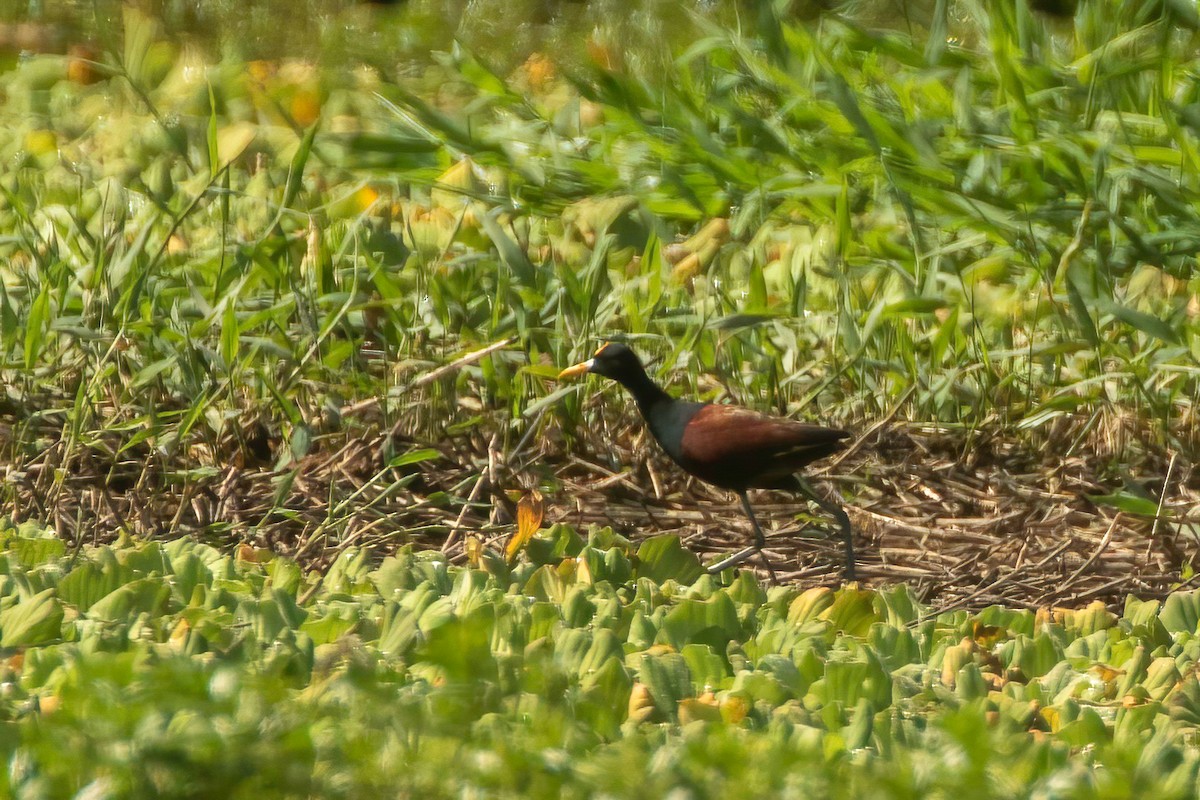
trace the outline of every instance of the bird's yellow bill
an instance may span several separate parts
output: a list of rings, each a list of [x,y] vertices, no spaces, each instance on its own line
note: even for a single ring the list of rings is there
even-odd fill
[[[591,368],[593,364],[593,359],[588,360],[564,369],[558,374],[557,379],[560,380],[578,377],[587,373]]]

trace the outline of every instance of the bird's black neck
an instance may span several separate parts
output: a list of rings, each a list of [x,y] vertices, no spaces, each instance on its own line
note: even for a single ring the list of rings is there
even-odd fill
[[[650,409],[664,402],[670,403],[672,399],[664,390],[654,383],[644,371],[640,371],[634,374],[623,376],[620,382],[633,396],[643,417],[649,418]]]

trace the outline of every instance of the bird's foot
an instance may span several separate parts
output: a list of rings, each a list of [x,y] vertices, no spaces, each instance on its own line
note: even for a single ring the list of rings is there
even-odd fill
[[[742,564],[752,559],[762,551],[757,547],[752,546],[739,551],[716,563],[710,566],[706,570],[708,574],[717,574],[725,570]]]

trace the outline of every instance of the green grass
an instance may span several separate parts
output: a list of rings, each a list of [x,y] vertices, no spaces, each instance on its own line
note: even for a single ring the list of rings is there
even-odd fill
[[[775,34],[749,39],[698,18],[696,38],[668,72],[601,71],[581,61],[498,74],[461,49],[410,77],[408,70],[318,70],[299,62],[243,69],[160,41],[149,21],[130,15],[123,50],[102,58],[114,76],[92,87],[66,82],[62,59],[37,58],[6,74],[4,158],[4,275],[0,317],[5,377],[19,397],[53,395],[79,437],[152,440],[169,454],[237,435],[234,423],[251,408],[285,438],[313,423],[318,410],[405,386],[404,373],[513,335],[519,343],[399,411],[409,429],[431,436],[464,419],[454,400],[462,392],[480,397],[508,443],[529,424],[578,426],[582,409],[572,398],[546,406],[548,364],[573,360],[606,336],[629,335],[677,381],[712,373],[737,398],[860,424],[900,407],[904,417],[972,428],[991,425],[1040,444],[1068,421],[1066,449],[1086,446],[1089,432],[1128,415],[1138,420],[1140,447],[1113,455],[1129,464],[1150,453],[1195,447],[1196,333],[1191,267],[1197,238],[1192,33],[1165,8],[1089,5],[1072,31],[1042,24],[1021,7],[961,3],[950,43],[859,27],[830,15],[808,26],[773,17]],[[728,235],[704,228],[715,217],[728,219]]]
[[[1200,761],[1196,752],[1200,593],[1179,593],[1162,605],[1130,600],[1120,617],[1099,606],[1053,618],[996,608],[928,617],[903,586],[882,590],[761,588],[745,573],[726,585],[706,576],[672,536],[649,540],[636,549],[610,531],[595,532],[586,543],[568,528],[555,527],[512,568],[490,557],[481,569],[448,568],[442,557],[405,551],[372,567],[364,551],[347,552],[325,575],[305,574],[291,560],[243,550],[236,557],[186,540],[67,551],[53,532],[4,530],[0,644],[5,650],[0,739],[9,766],[0,776],[6,796],[360,797],[364,794],[511,797],[660,797],[668,794],[925,798],[967,793],[974,797],[1191,797]]]

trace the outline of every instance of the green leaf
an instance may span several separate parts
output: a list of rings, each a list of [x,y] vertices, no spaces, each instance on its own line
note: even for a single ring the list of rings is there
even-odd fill
[[[356,619],[348,618],[337,612],[332,612],[320,617],[310,617],[299,628],[311,637],[315,645],[325,644],[337,641],[340,637],[354,628],[357,623]]]
[[[225,362],[226,368],[231,369],[237,364],[240,348],[240,327],[236,312],[235,304],[231,297],[226,303],[222,317],[220,341],[222,358]]]
[[[212,574],[199,555],[193,552],[188,552],[172,560],[173,576],[171,583],[172,592],[180,603],[185,605],[190,603],[197,586],[210,586],[212,581]]]
[[[764,655],[756,664],[758,670],[770,675],[789,691],[792,697],[801,698],[809,687],[809,682],[800,671],[792,659],[782,655],[773,653]]]
[[[1159,318],[1113,302],[1106,302],[1100,305],[1104,311],[1111,314],[1117,319],[1149,336],[1171,344],[1177,344],[1181,342],[1181,331]]]
[[[120,587],[95,603],[88,610],[87,618],[113,622],[126,623],[139,613],[157,615],[164,613],[171,593],[170,588],[161,577],[151,577],[132,581]]]
[[[1119,492],[1114,494],[1096,495],[1087,495],[1088,500],[1097,505],[1104,505],[1114,507],[1124,512],[1150,517],[1157,516],[1159,508],[1158,503],[1148,498],[1135,495],[1128,492]]]
[[[700,692],[719,689],[724,681],[729,675],[729,670],[725,660],[708,645],[695,643],[686,645],[680,652],[688,666],[694,689]]]
[[[1200,632],[1200,591],[1191,591],[1187,592],[1175,592],[1168,596],[1159,615],[1159,619],[1168,631],[1174,633],[1195,633]]]
[[[84,562],[67,574],[58,584],[57,593],[61,601],[75,607],[81,612],[87,612],[94,604],[114,591],[128,578],[109,554],[110,562],[108,570],[94,562]]]
[[[45,285],[38,294],[31,305],[24,329],[24,359],[26,369],[32,370],[36,365],[44,340],[44,334],[49,315],[50,305],[49,287]]]
[[[499,217],[507,212],[503,207],[496,207],[483,216],[480,220],[482,227],[496,248],[503,263],[511,270],[519,285],[531,288],[535,286],[536,270],[525,252],[518,244],[499,224]]]
[[[870,746],[873,731],[875,710],[873,704],[866,698],[861,698],[856,705],[848,724],[841,732],[847,750],[852,752]]]
[[[303,582],[304,576],[300,566],[293,560],[285,556],[277,556],[268,563],[266,568],[270,581],[270,585],[276,590],[285,592],[291,595],[297,594]]]
[[[826,620],[837,630],[851,636],[861,637],[867,634],[872,624],[882,621],[874,608],[875,591],[844,588],[837,592],[837,596],[832,605],[820,614],[818,618]]]
[[[28,537],[18,537],[9,542],[8,548],[16,557],[20,564],[26,567],[35,567],[61,558],[65,553],[66,547],[64,542],[56,537],[49,538],[43,537],[32,538]]]
[[[1080,710],[1079,717],[1062,726],[1054,736],[1072,747],[1079,748],[1107,744],[1111,738],[1111,732],[1100,716],[1094,709],[1085,707]]]
[[[411,451],[401,455],[396,456],[387,463],[390,468],[395,468],[437,459],[441,457],[440,451],[432,448],[425,448]]]
[[[595,631],[591,644],[579,666],[581,678],[585,678],[589,674],[602,670],[610,660],[615,659],[622,662],[624,658],[624,652],[621,641],[613,630],[601,628]]]
[[[692,678],[685,658],[680,653],[666,653],[655,655],[643,654],[636,658],[639,679],[648,689],[656,707],[669,719],[676,719],[679,701],[685,698],[694,696]]]
[[[1080,329],[1089,345],[1093,348],[1098,348],[1100,344],[1100,338],[1091,311],[1091,306],[1084,297],[1075,280],[1073,270],[1069,270],[1066,279],[1066,285],[1070,306]]]
[[[292,458],[298,461],[303,458],[309,453],[312,443],[312,433],[310,427],[302,424],[293,427],[289,441]]]
[[[390,657],[406,657],[411,649],[418,641],[421,633],[418,623],[418,614],[403,608],[397,603],[388,603],[386,608],[377,646],[381,654]]]
[[[0,647],[7,648],[42,645],[61,638],[64,612],[53,588],[49,588],[0,612]]]
[[[719,652],[724,652],[727,643],[739,635],[741,628],[736,609],[731,599],[723,592],[718,592],[708,600],[683,599],[668,612],[663,620],[661,627],[668,643],[681,651],[687,644],[699,642],[712,647]]]
[[[683,547],[678,535],[665,534],[652,537],[642,542],[637,552],[637,564],[634,573],[639,577],[645,577],[657,583],[672,579],[682,584],[690,584],[703,574],[703,569],[697,557]]]
[[[418,649],[419,657],[441,668],[449,679],[459,681],[484,681],[495,679],[497,668],[490,646],[491,627],[493,620],[490,607],[485,608],[468,618],[450,620],[428,632],[425,644]]]
[[[351,547],[341,552],[321,581],[325,591],[331,593],[342,592],[352,594],[369,590],[374,588],[370,582],[370,552],[365,548]]]
[[[827,664],[824,682],[824,701],[829,704],[838,704],[843,708],[851,708],[857,705],[861,699],[869,699],[879,710],[891,706],[892,681],[876,657],[874,659],[869,651],[865,651],[866,659],[862,661],[846,662],[831,662]]]
[[[888,304],[882,313],[886,316],[905,316],[913,314],[931,314],[948,306],[947,301],[943,298],[911,297],[903,300]]]
[[[592,726],[599,735],[613,739],[619,734],[619,724],[624,721],[629,703],[632,681],[621,658],[608,658],[595,671],[584,674],[580,680],[581,695],[575,706],[575,713],[582,721]]]

